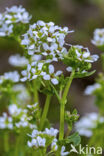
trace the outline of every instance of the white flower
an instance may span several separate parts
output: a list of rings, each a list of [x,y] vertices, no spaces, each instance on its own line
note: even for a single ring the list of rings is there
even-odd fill
[[[20,104],[22,103],[24,105],[30,101],[30,96],[27,89],[26,88],[23,84],[17,84],[13,86],[13,91],[18,93],[17,95],[16,93],[16,98],[18,102],[18,104],[22,105]]]
[[[3,81],[8,80],[10,80],[14,82],[19,82],[20,75],[18,75],[20,74],[16,71],[12,72],[7,72],[3,74],[5,75],[0,76],[0,83],[3,83]]]
[[[88,87],[85,89],[85,95],[90,95],[96,90],[102,87],[101,86],[101,85],[97,83],[93,84],[95,85],[86,86]]]
[[[6,13],[5,11],[6,17],[6,21],[10,20],[8,21],[10,21],[9,24],[12,23],[20,22],[25,23],[29,23],[29,22],[31,18],[31,15],[30,17],[28,12],[26,12],[25,8],[22,8],[22,6],[16,7],[18,6],[13,6],[10,8],[6,8]]]
[[[27,135],[32,138],[32,140],[27,142],[28,146],[31,147],[35,146],[37,148],[41,147],[45,147],[46,146],[46,142],[48,142],[48,139],[52,139],[52,142],[50,144],[53,151],[56,151],[58,148],[56,136],[57,136],[58,130],[53,128],[48,129],[47,127],[45,130],[46,131],[39,131],[36,129],[33,130],[31,135]]]
[[[52,136],[56,137],[58,133],[58,130],[53,128],[48,129],[47,127],[45,130],[45,133],[51,136]]]
[[[93,44],[97,46],[101,46],[104,45],[104,28],[100,28],[102,29],[96,29],[94,32],[94,36],[92,42]]]
[[[51,147],[53,151],[57,151],[58,149],[57,141],[59,141],[55,138],[52,143],[51,146]]]
[[[90,137],[94,134],[93,133],[92,129],[95,128],[96,128],[98,120],[100,123],[104,122],[104,117],[99,117],[97,113],[93,112],[91,113],[90,113],[81,118],[75,125],[76,132],[77,131],[78,131],[80,135],[88,137]]]
[[[22,8],[22,6],[16,7],[18,6],[14,6],[10,8],[6,8],[6,11],[4,13],[0,14],[0,36],[2,36],[2,37],[11,35],[13,32],[14,23],[22,23],[26,24],[24,23],[29,23],[29,22],[31,18],[31,17],[25,9],[26,8]]]
[[[43,78],[45,80],[51,80],[51,82],[55,85],[57,85],[59,83],[57,79],[58,76],[62,74],[62,71],[56,71],[58,72],[54,73],[54,66],[53,65],[49,65],[48,70],[49,70],[49,74],[44,75]]]
[[[47,58],[55,61],[56,59],[53,58],[61,58],[63,53],[66,51],[67,51],[66,48],[63,47],[65,42],[65,36],[69,33],[71,33],[68,29],[67,27],[62,28],[58,26],[54,25],[54,23],[52,22],[46,23],[42,21],[36,21],[38,22],[34,24],[29,27],[29,29],[26,34],[23,35],[24,38],[23,39],[21,43],[28,51],[29,56],[30,55],[33,55],[34,53],[39,55],[40,54],[46,57]]]
[[[34,147],[32,146],[39,147],[45,147],[46,139],[45,138],[41,138],[39,135],[36,139],[32,139],[31,143],[29,140],[27,143],[29,147]]]
[[[75,52],[78,60],[81,61],[92,63],[98,60],[99,56],[97,55],[91,55],[89,49],[87,48],[82,47],[84,46],[73,46],[76,48]]]
[[[18,108],[16,104],[12,104],[11,106],[10,104],[8,108],[10,115],[16,116],[20,114],[22,110],[20,109],[22,108]]]
[[[24,66],[28,64],[28,60],[23,56],[21,56],[18,54],[14,55],[13,55],[9,57],[9,63],[13,66],[20,67]]]
[[[8,113],[3,113],[3,116],[0,116],[0,129],[8,129],[12,130],[13,129],[13,125],[12,121],[13,121],[12,117],[10,117],[6,114]]]
[[[65,146],[62,146],[61,151],[61,156],[65,156],[69,154],[69,152],[65,152]]]
[[[41,138],[39,135],[37,138],[37,143],[39,147],[45,147],[46,139],[45,138]]]

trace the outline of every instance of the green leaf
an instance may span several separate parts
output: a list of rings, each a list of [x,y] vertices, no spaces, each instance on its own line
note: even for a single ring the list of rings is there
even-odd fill
[[[81,78],[90,76],[96,72],[96,70],[94,70],[90,72],[81,73],[77,73],[75,74],[74,78]]]
[[[81,140],[81,139],[78,133],[77,132],[71,135],[72,136],[67,137],[66,142],[67,144],[72,143],[75,145],[73,146],[78,146],[80,144]]]

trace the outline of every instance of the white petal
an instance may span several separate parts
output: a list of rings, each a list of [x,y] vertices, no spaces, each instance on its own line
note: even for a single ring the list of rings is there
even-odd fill
[[[93,61],[97,61],[99,58],[99,56],[97,55],[92,55],[91,57]]]
[[[55,85],[57,85],[59,83],[57,79],[56,78],[52,78],[54,79],[51,79],[51,82]]]
[[[49,65],[49,72],[50,74],[54,73],[54,66],[53,65]]]
[[[72,71],[72,67],[68,67],[65,69],[69,72],[71,72]]]
[[[33,74],[32,79],[36,79],[38,76],[39,75],[34,75]]]
[[[62,71],[57,71],[55,75],[56,76],[58,76],[62,74]]]
[[[50,75],[46,74],[48,75],[44,75],[43,78],[45,80],[50,80]]]
[[[21,82],[25,82],[27,79],[27,77],[22,78],[20,80]]]
[[[46,49],[46,52],[49,48],[48,44],[47,43],[43,43],[43,47],[45,51]]]
[[[77,57],[80,57],[82,55],[78,52],[77,48],[76,51],[75,51],[77,55]]]
[[[86,52],[83,54],[83,58],[86,58],[90,56],[90,52]]]

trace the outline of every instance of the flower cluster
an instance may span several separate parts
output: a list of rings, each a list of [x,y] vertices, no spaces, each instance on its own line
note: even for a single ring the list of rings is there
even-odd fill
[[[5,12],[0,14],[0,36],[8,36],[12,34],[13,32],[13,28],[15,23],[25,23],[23,24],[29,23],[29,22],[31,18],[31,17],[27,11],[22,6],[16,7],[18,6],[14,6],[10,8],[6,8],[6,11]]]
[[[104,117],[99,117],[99,115],[98,114],[94,112],[95,113],[90,113],[81,118],[75,125],[76,132],[77,131],[78,131],[80,135],[88,137],[91,137],[93,134],[93,128],[96,128],[97,126],[98,121],[100,123],[104,123]]]
[[[13,121],[12,117],[8,117],[7,113],[3,113],[2,117],[1,115],[0,118],[0,129],[13,129]]]
[[[89,69],[91,68],[91,63],[92,63],[98,60],[99,56],[98,58],[98,55],[91,55],[91,54],[88,48],[84,48],[83,46],[76,45],[78,46],[71,46],[71,48],[70,48],[68,53],[65,55],[64,56],[64,60],[65,64],[69,65],[67,66],[70,66],[65,69],[70,72],[70,70],[71,72],[73,68],[74,69],[78,72],[82,72],[81,73],[85,72]]]
[[[34,62],[36,63],[32,62],[31,66],[29,63],[27,66],[27,70],[23,70],[22,73],[22,75],[25,77],[21,79],[21,81],[32,80],[37,78],[41,78],[46,81],[50,81],[55,85],[56,85],[60,82],[58,82],[59,77],[62,73],[62,71],[60,71],[60,70],[55,73],[55,71],[54,66],[50,64],[44,63],[44,61],[40,61],[42,62]]]
[[[28,122],[32,119],[31,116],[28,116],[28,109],[23,109],[19,107],[15,104],[11,104],[10,106],[9,104],[8,111],[9,115],[8,117],[7,113],[3,113],[3,116],[0,117],[0,128],[2,129],[6,129],[6,128],[10,129],[14,129],[15,127],[17,128],[28,127],[32,129],[37,127],[36,126],[32,124],[30,123],[32,122]]]
[[[16,71],[12,71],[14,72],[7,72],[3,74],[5,75],[0,76],[0,83],[1,85],[4,81],[9,80],[16,83],[17,82],[19,82],[20,76],[18,72]]]
[[[56,152],[58,149],[58,141],[56,137],[57,137],[58,131],[57,129],[51,128],[49,129],[47,128],[43,131],[39,131],[35,129],[36,130],[33,130],[31,135],[29,135],[32,139],[32,140],[27,142],[27,143],[30,148],[32,147],[36,149],[40,147],[42,148],[46,147],[44,148],[51,146],[51,151]],[[65,146],[62,146],[60,155],[62,156],[70,154],[68,153],[70,152],[65,152]]]
[[[38,22],[30,26],[30,27],[26,34],[23,35],[23,39],[21,43],[25,48],[28,52],[29,55],[33,55],[34,53],[36,54],[40,54],[47,57],[49,59],[53,59],[51,60],[57,61],[58,56],[60,58],[62,57],[62,53],[65,53],[67,51],[66,48],[63,47],[65,42],[65,36],[70,32],[67,27],[62,28],[56,25],[52,22],[46,23],[42,21],[38,21]]]
[[[104,44],[104,28],[100,29],[96,29],[94,32],[94,36],[92,42],[94,45],[99,46],[103,46]]]

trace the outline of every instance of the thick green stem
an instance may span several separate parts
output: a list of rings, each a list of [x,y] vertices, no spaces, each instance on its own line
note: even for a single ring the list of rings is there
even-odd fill
[[[42,131],[45,121],[46,117],[47,117],[49,106],[51,98],[51,95],[47,95],[47,96],[44,108],[43,112],[40,123],[40,128]]]
[[[70,76],[65,88],[64,91],[62,98],[62,101],[60,107],[60,123],[59,136],[59,140],[63,140],[64,134],[64,122],[65,108],[66,100],[70,86],[74,77],[75,71],[72,71],[71,76]]]
[[[60,123],[59,136],[59,140],[62,140],[64,136],[64,112],[65,106],[66,105],[62,104],[60,106]]]

